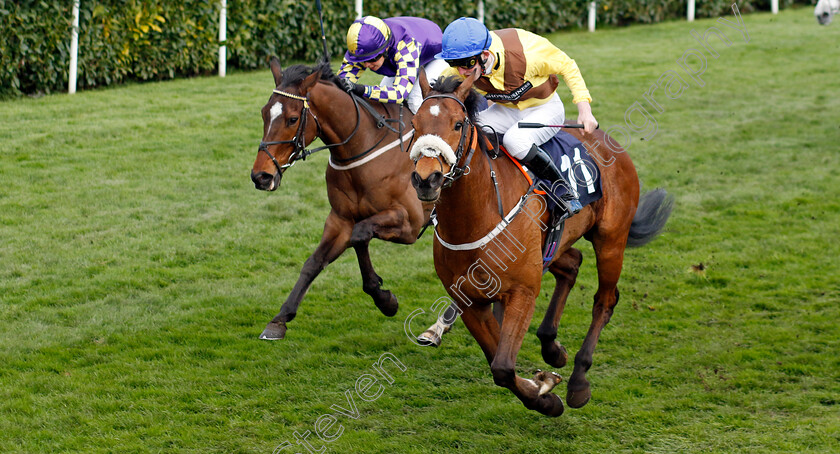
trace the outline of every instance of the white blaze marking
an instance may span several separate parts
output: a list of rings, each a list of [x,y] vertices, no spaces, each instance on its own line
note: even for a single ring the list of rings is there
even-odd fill
[[[275,119],[282,114],[283,108],[282,104],[279,102],[277,102],[271,107],[270,112],[270,123],[269,128]]]
[[[430,107],[430,112],[432,115],[437,117],[439,115],[440,111],[440,107],[436,105]]]

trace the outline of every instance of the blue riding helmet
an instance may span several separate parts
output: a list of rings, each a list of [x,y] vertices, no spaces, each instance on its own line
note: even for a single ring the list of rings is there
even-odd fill
[[[474,18],[468,17],[461,17],[448,25],[444,31],[442,37],[442,52],[434,57],[446,60],[456,60],[471,57],[479,54],[484,50],[489,49],[492,39],[488,30],[481,22]]]

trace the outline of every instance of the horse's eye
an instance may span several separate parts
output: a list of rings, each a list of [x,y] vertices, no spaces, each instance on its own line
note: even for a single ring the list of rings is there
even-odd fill
[[[290,117],[287,121],[287,125],[289,126],[293,125],[298,121],[298,117]]]
[[[457,131],[461,129],[463,125],[463,123],[462,122],[458,122],[454,125],[454,129]]]

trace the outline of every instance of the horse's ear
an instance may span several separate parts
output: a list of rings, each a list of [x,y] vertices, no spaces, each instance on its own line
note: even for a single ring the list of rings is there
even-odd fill
[[[426,74],[425,69],[421,68],[418,79],[419,84],[421,89],[422,97],[425,98],[431,90],[431,87],[427,78]]]
[[[282,79],[282,70],[281,65],[277,57],[273,56],[270,59],[269,64],[274,77],[275,82],[275,86],[280,86]]]
[[[475,81],[479,76],[479,71],[475,70],[471,75],[466,77],[465,79],[454,93],[461,101],[465,101]]]
[[[306,96],[308,92],[317,82],[321,77],[322,73],[320,68],[311,74],[304,79],[299,87],[299,89],[301,96]]]

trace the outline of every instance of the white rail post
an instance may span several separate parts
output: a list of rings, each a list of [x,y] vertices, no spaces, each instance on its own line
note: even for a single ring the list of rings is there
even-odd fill
[[[779,4],[778,0],[771,0],[771,8],[772,14],[778,14],[779,8]]]
[[[687,21],[691,22],[695,20],[695,0],[688,0],[687,7]]]
[[[482,23],[486,22],[485,21],[485,17],[484,4],[483,0],[478,0],[477,9],[477,19]]]
[[[221,0],[219,32],[219,40],[220,44],[219,51],[219,60],[218,69],[220,77],[226,77],[226,6],[227,0]]]
[[[588,6],[588,29],[590,32],[594,32],[596,28],[596,1],[591,1]]]
[[[356,18],[357,19],[361,18],[363,14],[363,0],[355,0],[355,4]]]
[[[73,94],[76,92],[77,78],[78,52],[78,41],[79,19],[80,0],[74,0],[72,11],[72,25],[71,38],[70,61],[68,89],[68,94]]]

